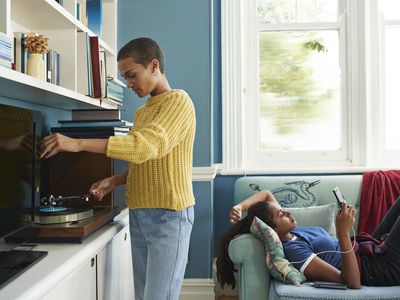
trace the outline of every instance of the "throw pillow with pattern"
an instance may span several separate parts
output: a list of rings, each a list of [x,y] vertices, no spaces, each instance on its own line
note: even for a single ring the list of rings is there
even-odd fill
[[[270,227],[262,221],[259,218],[255,217],[250,228],[252,234],[263,242],[265,246],[266,258],[266,264],[268,269],[270,273],[275,279],[288,283],[295,285],[299,285],[307,279],[303,274],[293,267],[285,257],[285,256],[282,244],[276,232]]]

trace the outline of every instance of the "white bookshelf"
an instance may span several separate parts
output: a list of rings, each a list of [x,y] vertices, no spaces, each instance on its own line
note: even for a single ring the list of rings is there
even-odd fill
[[[6,68],[0,66],[0,96],[26,101],[66,110],[91,108],[96,107],[102,107],[108,109],[117,108],[114,104],[94,98],[86,96],[60,86],[55,85],[19,72]]]
[[[77,41],[77,36],[79,31],[87,32],[89,36],[96,36],[91,30],[76,18],[76,0],[63,0],[63,7],[53,0],[0,0],[0,31],[12,36],[14,32],[36,32],[49,37],[49,48],[60,53],[60,87],[0,66],[0,96],[8,97],[64,109],[87,108],[93,107],[116,108],[115,104],[86,96],[77,92],[77,74],[83,71],[86,66],[77,64],[77,57],[80,50]],[[103,33],[99,41],[100,47],[107,52],[107,75],[117,78],[116,50],[117,24],[117,0],[103,0],[102,8],[103,16]]]

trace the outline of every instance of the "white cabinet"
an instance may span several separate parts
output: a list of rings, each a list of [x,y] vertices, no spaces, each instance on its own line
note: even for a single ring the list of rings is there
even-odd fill
[[[116,235],[108,245],[98,253],[97,258],[98,293],[98,300],[134,299],[133,273],[132,268],[131,249],[129,229],[129,225],[128,225]]]
[[[55,300],[53,299],[62,300],[96,300],[96,257],[94,256],[89,258],[78,268],[60,283],[56,286],[44,297],[40,300]]]
[[[0,66],[0,96],[22,100],[68,110],[72,109],[102,107],[107,108],[116,108],[116,104],[104,99],[102,100],[86,96],[78,92],[78,76],[87,66],[78,63],[78,55],[83,50],[78,43],[78,32],[85,32],[90,36],[96,35],[76,17],[76,10],[77,0],[63,0],[63,7],[54,0],[0,0],[0,31],[12,37],[14,32],[35,32],[49,37],[49,47],[60,54],[60,86],[55,85]],[[106,52],[106,64],[107,75],[112,76],[117,81],[116,47],[117,29],[117,0],[102,0],[102,7],[103,14],[102,23],[103,33],[99,40],[100,48]]]
[[[106,245],[104,248],[98,250],[93,256],[89,257],[76,269],[67,277],[51,289],[41,300],[69,300],[73,299],[80,300],[134,300],[134,289],[129,228],[127,224],[123,229],[116,234]]]

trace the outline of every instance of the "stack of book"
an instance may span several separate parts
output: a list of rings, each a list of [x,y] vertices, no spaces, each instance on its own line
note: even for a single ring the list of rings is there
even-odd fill
[[[124,94],[123,95],[124,86],[118,81],[114,80],[114,78],[110,77],[108,77],[107,82],[107,99],[118,105],[122,105],[123,104]]]
[[[72,120],[62,120],[58,121],[61,126],[51,128],[52,133],[59,133],[76,138],[108,138],[109,136],[126,135],[129,131],[133,124],[127,121],[121,120],[121,111],[118,109],[103,110],[105,109],[85,109],[83,110],[72,110]]]
[[[0,33],[0,65],[5,67],[10,68],[13,62],[13,51],[14,53],[13,46],[13,42],[12,38],[5,34],[1,32]]]

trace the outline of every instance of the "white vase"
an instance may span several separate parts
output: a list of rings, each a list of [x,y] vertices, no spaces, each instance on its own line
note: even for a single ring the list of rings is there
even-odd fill
[[[44,80],[44,73],[45,75],[43,55],[42,54],[34,53],[30,53],[27,65],[27,74],[31,76],[39,79]]]

